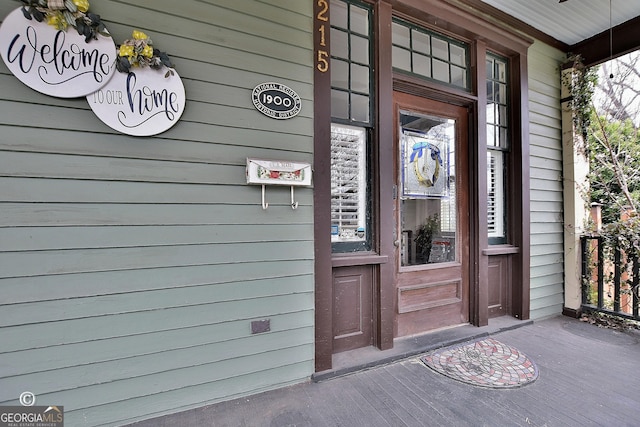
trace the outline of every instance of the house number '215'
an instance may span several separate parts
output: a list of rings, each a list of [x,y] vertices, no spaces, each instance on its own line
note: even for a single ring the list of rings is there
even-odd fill
[[[327,72],[329,68],[329,60],[328,62],[329,55],[326,49],[326,24],[328,21],[328,12],[329,6],[327,0],[317,0],[317,6],[316,21],[318,24],[318,30],[319,34],[317,54],[317,69],[323,73]]]

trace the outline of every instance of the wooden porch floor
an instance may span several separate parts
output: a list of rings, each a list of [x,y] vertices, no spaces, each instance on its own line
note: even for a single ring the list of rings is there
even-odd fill
[[[564,426],[640,426],[640,334],[634,332],[626,333],[604,329],[565,317],[557,317],[491,335],[496,339],[523,352],[538,365],[539,377],[535,382],[518,389],[487,389],[461,383],[436,373],[423,365],[416,356],[366,370],[315,383],[302,384],[142,422],[136,426],[349,426]]]

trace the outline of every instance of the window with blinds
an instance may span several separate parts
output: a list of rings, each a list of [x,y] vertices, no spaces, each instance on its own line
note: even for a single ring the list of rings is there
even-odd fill
[[[371,28],[372,10],[366,3],[348,0],[330,0],[331,40],[331,114],[332,118],[331,137],[331,230],[332,252],[339,253],[372,250],[372,237],[371,192],[368,184],[371,161],[369,154],[370,139],[372,134],[373,71],[371,50],[373,45]]]
[[[487,135],[487,188],[488,198],[487,202],[488,216],[488,238],[490,244],[497,244],[506,243],[506,202],[505,161],[510,149],[509,138],[510,133],[509,108],[508,60],[488,53],[486,62],[487,80],[487,103],[486,107],[487,119],[486,127]]]
[[[367,198],[366,153],[366,129],[351,126],[334,124],[331,129],[331,206],[332,242],[366,242]]]
[[[504,153],[490,150],[487,155],[487,177],[488,199],[487,204],[488,214],[488,234],[489,238],[501,238],[505,236],[505,232],[504,227],[505,223],[504,219],[505,205],[503,155]]]

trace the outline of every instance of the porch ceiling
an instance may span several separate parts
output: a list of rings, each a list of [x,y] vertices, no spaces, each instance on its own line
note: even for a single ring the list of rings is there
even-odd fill
[[[624,0],[567,0],[560,2],[556,0],[480,0],[490,5],[549,35],[559,41],[571,46],[583,41],[631,19],[640,16],[640,1]],[[610,19],[610,1],[611,1],[611,22]]]

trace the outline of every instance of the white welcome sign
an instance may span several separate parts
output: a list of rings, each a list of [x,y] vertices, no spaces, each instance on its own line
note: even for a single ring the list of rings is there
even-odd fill
[[[62,98],[82,97],[94,92],[107,83],[115,71],[116,47],[112,38],[98,35],[97,40],[85,41],[85,37],[78,34],[75,28],[69,27],[68,31],[59,30],[44,22],[26,19],[20,7],[7,16],[0,27],[0,55],[9,69],[18,79],[31,88],[45,94]]]
[[[87,96],[87,101],[97,117],[114,130],[134,136],[150,136],[164,132],[176,124],[184,111],[186,100],[184,85],[176,71],[165,68],[158,70],[147,67],[141,68],[132,67],[129,73],[117,72],[105,86],[93,93]]]

